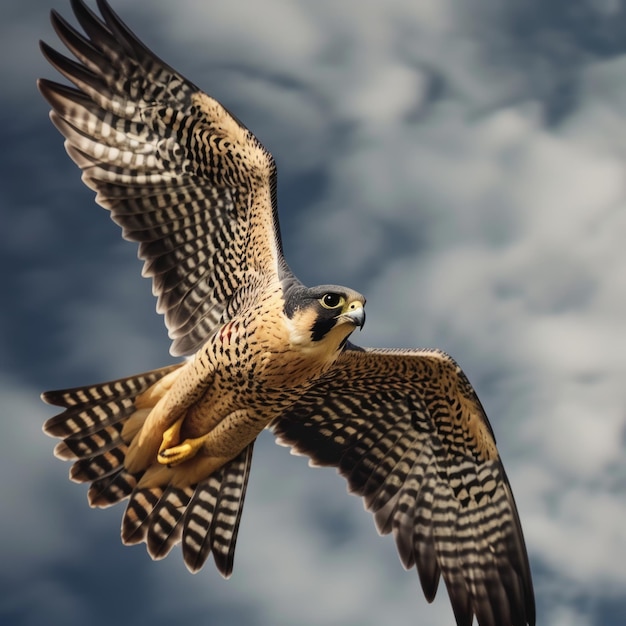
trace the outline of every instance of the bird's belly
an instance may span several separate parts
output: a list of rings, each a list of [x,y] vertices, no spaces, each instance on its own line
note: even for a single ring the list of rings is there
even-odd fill
[[[218,425],[222,425],[218,430],[224,436],[233,437],[237,429],[257,434],[285,409],[298,399],[325,370],[316,363],[301,355],[284,353],[276,354],[267,351],[258,355],[256,360],[251,359],[240,369],[227,368],[217,369],[211,385],[205,392],[187,411],[181,430],[181,438],[193,438],[202,436],[217,429]]]

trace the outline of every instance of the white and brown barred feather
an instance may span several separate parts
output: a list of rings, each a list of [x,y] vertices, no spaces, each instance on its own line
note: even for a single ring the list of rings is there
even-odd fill
[[[125,238],[139,243],[139,257],[144,260],[143,275],[151,278],[159,312],[163,314],[172,342],[171,353],[177,356],[195,353],[218,324],[229,318],[228,307],[245,300],[254,287],[253,273],[288,275],[280,241],[275,196],[276,174],[273,158],[248,129],[215,100],[205,94],[146,48],[103,1],[98,2],[102,20],[80,0],[72,0],[73,11],[87,36],[82,35],[53,10],[51,18],[56,33],[78,61],[67,58],[43,42],[40,46],[46,58],[75,88],[42,79],[38,87],[52,107],[51,119],[66,139],[66,151],[83,171],[83,181],[97,193],[96,202],[110,210],[112,219],[122,227]]]
[[[470,626],[475,614],[481,626],[534,625],[535,611],[530,570],[515,502],[497,450],[489,422],[477,397],[465,375],[449,356],[437,350],[388,350],[362,349],[349,344],[332,371],[321,379],[271,426],[280,443],[291,446],[296,453],[308,455],[313,465],[334,466],[347,480],[350,491],[363,497],[365,507],[373,513],[380,534],[393,533],[402,563],[407,569],[416,567],[426,599],[433,600],[442,574],[459,626]]]
[[[154,488],[135,488],[143,473],[133,474],[124,469],[124,461],[128,443],[123,436],[124,424],[137,411],[135,399],[169,373],[179,368],[177,364],[142,374],[94,386],[47,392],[42,397],[47,403],[66,408],[64,412],[48,420],[44,426],[45,433],[63,440],[56,446],[55,453],[60,459],[73,461],[69,478],[78,483],[91,483],[88,492],[89,504],[95,507],[107,507],[129,498],[122,526],[122,539],[125,544],[146,543],[149,554],[156,560],[165,557],[175,545],[182,542],[183,561],[192,572],[199,570],[211,553],[219,572],[227,578],[232,572],[235,548],[252,458],[253,444],[248,445],[238,456],[199,484],[184,488],[170,486]]]

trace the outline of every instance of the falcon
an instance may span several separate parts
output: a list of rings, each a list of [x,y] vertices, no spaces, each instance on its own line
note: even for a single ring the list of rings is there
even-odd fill
[[[474,615],[481,626],[534,625],[535,611],[531,574],[518,513],[488,419],[470,383],[455,361],[440,350],[359,348],[347,340],[365,322],[364,297],[350,288],[332,285],[307,288],[295,277],[284,259],[277,216],[276,169],[272,156],[238,119],[146,48],[103,0],[98,0],[99,16],[80,0],[70,2],[82,33],[52,10],[52,25],[74,60],[41,43],[44,56],[73,86],[42,79],[37,85],[52,108],[51,120],[65,138],[66,151],[82,171],[82,178],[128,240],[135,241],[169,333],[172,356],[185,357],[179,363],[105,383],[43,393],[43,400],[65,410],[45,423],[44,432],[59,439],[55,456],[72,462],[70,480],[88,484],[89,505],[101,508],[129,499],[121,525],[124,544],[146,543],[150,556],[160,560],[179,542],[188,570],[198,571],[210,555],[222,576],[230,576],[256,436],[266,427],[295,452],[309,456],[312,465],[336,467],[373,515],[380,534],[392,533],[404,568],[416,568],[426,599],[432,602],[442,576],[458,625],[471,625]]]

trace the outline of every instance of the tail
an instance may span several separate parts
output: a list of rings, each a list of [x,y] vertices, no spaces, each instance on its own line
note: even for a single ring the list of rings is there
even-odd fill
[[[45,434],[63,439],[55,448],[55,457],[74,461],[70,471],[70,480],[90,483],[88,498],[92,507],[106,507],[130,497],[122,522],[122,541],[126,544],[146,542],[148,552],[153,559],[163,559],[177,543],[182,542],[183,560],[190,571],[197,572],[211,553],[220,573],[227,578],[232,572],[235,548],[252,458],[253,443],[249,444],[238,456],[207,478],[194,485],[183,487],[169,485],[147,488],[137,487],[144,472],[132,473],[125,469],[124,462],[129,443],[139,430],[150,409],[146,405],[147,398],[156,402],[177,375],[182,363],[126,378],[91,386],[45,392],[41,397],[46,403],[65,408],[64,412],[48,420],[43,427]],[[137,408],[136,400],[140,397],[141,408]]]

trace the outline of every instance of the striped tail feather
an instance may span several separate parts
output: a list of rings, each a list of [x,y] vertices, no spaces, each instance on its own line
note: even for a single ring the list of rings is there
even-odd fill
[[[65,408],[63,412],[45,422],[43,429],[46,434],[63,440],[55,447],[55,457],[73,462],[69,477],[74,482],[89,483],[88,498],[90,506],[104,508],[129,498],[122,524],[122,540],[124,544],[146,543],[148,552],[153,559],[162,559],[182,540],[183,559],[190,572],[197,572],[212,553],[218,571],[226,578],[232,573],[235,548],[252,458],[253,443],[249,444],[239,455],[207,478],[197,484],[183,487],[171,485],[145,487],[137,486],[144,472],[132,473],[126,470],[124,463],[129,443],[163,390],[169,388],[168,377],[176,376],[181,363],[126,378],[90,386],[44,392],[41,397],[46,403]]]
[[[76,482],[89,482],[109,476],[123,465],[128,442],[123,439],[123,428],[130,417],[138,413],[135,400],[154,385],[179,368],[183,364],[175,364],[137,375],[91,386],[44,392],[41,398],[48,404],[65,408],[62,413],[47,420],[43,427],[44,433],[63,440],[55,447],[55,455],[63,460],[75,460],[69,477]]]
[[[188,569],[194,573],[200,569],[211,553],[219,573],[227,579],[232,573],[236,542],[250,469],[254,443],[250,443],[240,454],[209,477],[192,487],[181,488],[171,485],[166,487],[138,488],[132,491],[122,524],[122,541],[129,545],[145,542],[150,555],[154,560],[164,558],[176,544],[182,541],[183,558]]]
[[[232,572],[235,548],[251,464],[254,440],[234,459],[225,465],[215,474],[200,484],[193,497],[184,520],[183,535],[183,558],[188,569],[193,572],[199,571],[209,554],[212,553],[216,567],[226,579]]]

